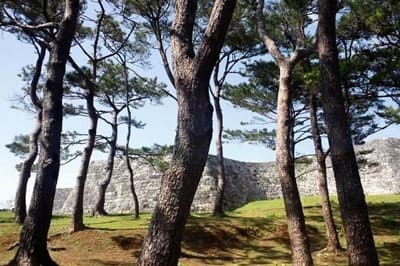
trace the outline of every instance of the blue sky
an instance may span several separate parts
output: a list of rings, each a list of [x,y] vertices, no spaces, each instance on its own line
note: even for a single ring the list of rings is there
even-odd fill
[[[0,74],[0,111],[3,115],[3,121],[1,125],[0,152],[0,164],[2,175],[0,175],[0,202],[12,199],[17,185],[18,175],[14,165],[22,161],[9,152],[5,145],[11,142],[15,135],[23,133],[30,133],[34,125],[34,116],[12,108],[11,97],[21,90],[23,83],[17,75],[21,72],[22,67],[35,62],[36,56],[32,46],[17,41],[12,35],[2,32],[0,36],[0,56],[2,63]],[[177,104],[171,100],[166,100],[164,105],[149,105],[133,113],[136,117],[146,123],[146,128],[139,130],[133,130],[132,145],[137,147],[142,146],[149,146],[155,143],[164,144],[172,144],[175,136]],[[231,143],[225,146],[225,156],[233,159],[249,161],[266,161],[273,160],[274,155],[272,151],[260,146],[249,145],[238,143]],[[252,113],[233,108],[229,103],[223,103],[223,107],[226,112],[225,120],[226,128],[238,128],[241,121],[247,121],[252,118]],[[58,185],[60,187],[70,187],[74,185],[79,163],[79,159],[61,169]],[[64,130],[76,130],[80,132],[86,132],[84,117],[79,119],[66,119],[63,123]],[[147,71],[169,85],[157,55],[152,57],[152,69]],[[103,159],[106,155],[95,153],[93,159]],[[109,134],[109,129],[103,125],[100,130],[104,134]],[[215,153],[214,143],[211,143],[210,153]],[[120,141],[124,141],[125,136],[122,132]]]
[[[18,76],[23,66],[34,63],[36,58],[33,48],[16,40],[12,35],[0,32],[0,57],[2,62],[0,72],[0,112],[3,118],[0,129],[1,134],[0,143],[0,168],[1,172],[0,179],[0,202],[13,199],[19,175],[14,166],[22,160],[12,155],[5,147],[6,144],[10,143],[15,135],[23,133],[30,133],[34,124],[34,116],[12,108],[10,100],[14,94],[19,92],[23,84]],[[171,100],[167,100],[165,104],[158,106],[150,105],[134,112],[136,118],[145,122],[147,126],[141,130],[133,130],[132,145],[137,147],[144,146],[150,146],[155,143],[164,144],[172,144],[175,136],[176,120],[176,104]],[[224,146],[225,157],[245,161],[254,161],[261,162],[274,160],[274,152],[264,147],[239,143],[229,143]],[[223,103],[223,107],[225,123],[225,128],[240,128],[240,121],[249,121],[253,115],[249,112],[233,108],[229,103]],[[80,160],[79,159],[61,169],[58,183],[58,187],[73,187]],[[64,130],[76,130],[82,133],[86,132],[86,124],[84,118],[78,119],[68,119],[64,121]],[[146,71],[169,85],[158,57],[156,54],[152,59],[153,68]],[[388,137],[398,137],[400,132],[399,126],[389,128],[368,138],[370,139]],[[309,143],[304,143],[296,147],[297,151],[303,154],[310,154],[312,149]],[[92,159],[105,159],[105,154],[95,153]],[[103,125],[100,130],[102,134],[109,135],[109,129]],[[211,154],[215,153],[214,142],[209,149]],[[123,142],[125,137],[122,131],[120,138]],[[34,179],[34,174],[30,182]]]

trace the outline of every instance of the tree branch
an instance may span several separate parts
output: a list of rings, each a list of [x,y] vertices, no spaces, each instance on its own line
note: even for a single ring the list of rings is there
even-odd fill
[[[218,60],[219,55],[219,51],[221,50],[227,30],[228,30],[229,26],[234,10],[236,4],[236,0],[217,0],[214,4],[207,27],[204,34],[202,42],[200,45],[199,52],[197,58],[197,70],[203,73],[208,76],[211,73],[216,61]],[[224,38],[221,38],[222,35]]]
[[[271,39],[267,33],[264,23],[265,19],[263,11],[264,7],[264,0],[259,0],[257,6],[256,14],[257,24],[257,28],[259,35],[263,41],[264,45],[267,47],[268,51],[274,58],[278,63],[287,59],[285,57],[282,53],[277,46],[274,40]]]

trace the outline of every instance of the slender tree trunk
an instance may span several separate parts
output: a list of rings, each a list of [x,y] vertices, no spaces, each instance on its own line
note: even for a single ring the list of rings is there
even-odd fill
[[[172,49],[173,65],[178,104],[178,125],[175,143],[175,148],[170,166],[163,176],[161,189],[145,241],[144,241],[138,263],[140,265],[177,265],[180,254],[181,242],[185,225],[195,193],[207,159],[212,135],[212,105],[210,104],[208,87],[212,70],[217,60],[236,4],[236,0],[216,0],[201,44],[196,55],[193,48],[192,38],[196,14],[197,0],[176,0],[175,5],[175,17],[172,27]]]
[[[48,74],[44,89],[43,108],[42,119],[43,117],[42,131],[40,142],[41,145],[38,168],[38,172],[28,213],[21,231],[19,248],[11,264],[16,265],[56,265],[50,257],[47,248],[47,236],[51,220],[53,203],[59,171],[60,161],[60,142],[62,127],[63,109],[62,111],[63,80],[65,72],[66,64],[74,34],[79,13],[79,0],[66,0],[64,17],[60,24],[54,41],[51,42],[51,48],[48,67]]]
[[[127,167],[129,172],[130,180],[130,187],[134,202],[134,216],[137,220],[139,217],[139,201],[136,193],[134,181],[134,176],[133,171],[130,160],[129,155],[131,132],[132,120],[132,116],[130,107],[129,98],[128,73],[126,64],[125,62],[123,63],[124,69],[125,80],[126,88],[126,92],[125,103],[127,111],[128,116],[127,131],[126,141],[125,152],[125,159]]]
[[[323,215],[328,243],[325,249],[326,251],[331,252],[338,253],[342,251],[339,240],[337,231],[332,212],[332,208],[330,203],[328,185],[327,180],[326,157],[323,151],[319,128],[318,124],[317,111],[317,105],[315,92],[310,91],[310,101],[309,105],[311,129],[315,153],[316,154],[318,174],[318,183],[321,200],[322,215]]]
[[[94,148],[96,139],[98,118],[94,104],[94,88],[87,88],[86,103],[88,111],[90,122],[90,126],[88,132],[88,138],[86,146],[83,151],[82,159],[80,168],[78,174],[74,191],[74,198],[72,214],[72,222],[70,232],[75,232],[86,229],[86,227],[83,222],[84,200],[84,189],[86,181],[89,165],[91,158],[92,153]]]
[[[26,216],[26,193],[28,181],[30,177],[32,171],[32,167],[37,157],[38,151],[38,142],[41,131],[42,125],[42,106],[39,99],[37,95],[37,87],[41,74],[42,67],[46,52],[46,47],[41,47],[36,63],[34,75],[31,82],[29,94],[33,105],[35,106],[37,114],[36,123],[34,131],[31,133],[29,141],[29,154],[27,158],[22,165],[19,179],[15,199],[14,209],[15,217],[15,222],[22,225]]]
[[[265,27],[265,19],[263,11],[264,7],[264,0],[259,0],[257,4],[256,16],[257,18],[257,28],[258,32],[269,52],[278,64],[280,71],[278,97],[277,109],[278,109],[277,137],[276,150],[278,174],[280,178],[281,187],[288,221],[288,230],[290,239],[293,264],[298,265],[312,265],[313,263],[305,222],[302,206],[295,177],[294,152],[294,118],[291,113],[292,109],[292,102],[290,93],[290,80],[294,66],[301,60],[311,54],[315,50],[312,45],[306,49],[296,49],[290,57],[286,57],[280,50],[273,39],[269,36]]]
[[[343,99],[340,88],[340,84],[338,54],[336,43],[336,33],[335,24],[337,1],[319,0],[319,7],[318,38],[318,50],[320,62],[322,81],[321,91],[325,122],[327,129],[332,164],[336,181],[337,190],[347,243],[348,255],[350,265],[378,265],[379,263],[368,215],[368,208],[365,199],[363,189],[361,184],[349,126],[346,118]]]
[[[138,197],[136,193],[134,182],[134,176],[132,167],[130,162],[129,155],[129,145],[127,145],[127,147],[125,157],[126,162],[129,173],[130,179],[130,187],[134,202],[134,216],[137,220],[139,217],[139,202]]]
[[[288,220],[288,229],[291,245],[292,257],[294,265],[311,265],[313,264],[302,206],[295,177],[294,155],[292,152],[293,142],[291,135],[293,125],[290,113],[291,104],[290,91],[290,78],[292,67],[288,62],[281,62],[279,65],[280,71],[280,75],[278,97],[277,140],[276,149],[278,174],[280,179],[281,187],[284,200],[286,213]]]
[[[105,204],[105,195],[109,184],[110,184],[113,173],[116,150],[117,139],[118,135],[118,111],[114,110],[112,116],[112,120],[111,124],[112,130],[112,135],[109,143],[110,149],[107,161],[106,172],[106,177],[102,180],[98,186],[98,196],[97,201],[95,205],[94,213],[98,215],[108,215],[104,208]]]
[[[26,216],[26,194],[28,181],[30,177],[32,171],[32,167],[37,157],[38,151],[38,141],[40,134],[41,130],[42,116],[42,111],[38,111],[36,123],[36,126],[30,137],[29,144],[29,148],[30,152],[27,159],[23,162],[18,183],[15,199],[14,211],[15,215],[15,222],[18,224],[23,224]]]
[[[216,136],[215,141],[217,153],[217,187],[215,203],[213,211],[213,216],[225,216],[223,205],[225,186],[225,170],[224,161],[222,140],[223,126],[223,117],[222,110],[220,104],[220,92],[221,88],[216,84],[214,95],[214,104],[217,122],[215,136]]]

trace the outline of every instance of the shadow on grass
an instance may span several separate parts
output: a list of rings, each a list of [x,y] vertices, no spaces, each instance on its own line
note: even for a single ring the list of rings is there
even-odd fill
[[[371,216],[370,219],[371,222],[374,235],[390,235],[396,232],[397,236],[398,235],[400,234],[400,223],[399,218],[395,218],[382,216]]]
[[[276,216],[271,212],[269,216],[259,217],[246,217],[230,216],[218,218],[203,216],[198,217],[194,216],[190,217],[185,231],[182,258],[190,260],[200,261],[202,265],[212,264],[217,265],[229,264],[242,265],[252,265],[284,263],[290,263],[290,248],[285,221],[280,216]],[[396,242],[400,233],[400,204],[394,203],[377,202],[379,203],[369,203],[369,211],[374,232],[378,236],[384,236],[378,247],[379,256],[382,263],[392,263],[400,260],[400,245]],[[305,210],[308,231],[313,251],[317,251],[325,247],[326,243],[323,221],[319,206],[307,206]],[[119,232],[110,239],[123,250],[132,251],[131,255],[137,257],[143,240],[142,229],[140,233],[129,236]],[[109,228],[115,223],[128,220],[131,214],[121,215],[113,215],[107,220],[92,218],[87,222],[90,230],[118,231],[119,229]],[[118,261],[92,261],[91,265],[121,265]],[[13,218],[9,216],[4,218],[0,216],[0,223],[12,223]],[[335,220],[338,216],[338,205],[332,201],[335,211]],[[55,216],[52,218],[59,221],[69,216]],[[132,262],[125,265],[133,265]],[[333,263],[329,265],[337,265]]]
[[[377,250],[379,254],[380,263],[382,264],[386,264],[395,262],[400,262],[400,243],[384,243],[382,247],[378,247]]]
[[[212,218],[200,218],[192,217],[189,222],[185,230],[183,245],[185,251],[182,255],[182,258],[195,259],[200,260],[203,265],[211,264],[214,265],[220,265],[233,263],[236,265],[245,265],[268,264],[278,260],[290,263],[290,254],[287,250],[289,242],[286,225],[278,226],[274,223],[274,219],[264,218],[240,218],[236,217]],[[271,230],[275,233],[283,230],[280,237],[272,237]]]
[[[140,248],[143,241],[143,235],[136,234],[134,237],[127,237],[122,235],[114,236],[111,237],[111,240],[117,244],[120,248],[124,250],[128,250],[138,248]]]
[[[94,230],[103,231],[107,231],[111,232],[121,230],[119,229],[110,228],[104,227],[99,227],[93,226],[92,227],[93,223],[89,223],[89,225],[86,225],[85,231],[86,230]],[[103,222],[105,223],[100,223],[102,224],[113,223],[111,222]]]
[[[384,202],[375,203],[371,203],[369,202],[368,204],[369,212],[376,215],[396,215],[398,218],[400,214],[400,204],[397,202],[393,203],[395,202],[386,203]]]
[[[393,234],[395,231],[397,235],[400,234],[400,204],[396,203],[389,203],[382,202],[378,203],[369,203],[368,207],[369,207],[370,220],[372,225],[373,230],[375,235],[388,235]]]

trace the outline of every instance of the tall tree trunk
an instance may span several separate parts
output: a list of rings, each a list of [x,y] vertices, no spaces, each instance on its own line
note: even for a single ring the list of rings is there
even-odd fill
[[[128,129],[127,141],[126,150],[125,159],[129,173],[130,181],[130,189],[133,197],[134,203],[134,216],[137,220],[139,217],[139,202],[138,197],[136,193],[134,181],[134,176],[132,167],[130,162],[129,155],[129,143],[130,133],[130,129]],[[130,127],[131,125],[129,124],[128,126]]]
[[[192,38],[196,14],[197,0],[176,0],[175,5],[175,17],[172,27],[172,51],[174,75],[178,101],[178,125],[175,143],[175,148],[170,166],[162,178],[161,189],[145,241],[144,241],[138,263],[140,265],[177,265],[180,254],[181,242],[186,221],[189,214],[194,195],[206,162],[212,135],[212,107],[209,100],[208,86],[212,70],[217,60],[236,4],[236,0],[216,0],[201,44],[196,55],[193,48]]]
[[[134,181],[134,176],[133,171],[130,160],[129,155],[131,132],[132,122],[132,117],[129,100],[129,89],[128,82],[129,84],[128,77],[128,69],[125,60],[123,64],[124,68],[125,82],[126,88],[126,92],[125,103],[127,111],[128,116],[127,131],[126,141],[125,152],[125,159],[127,167],[129,172],[130,182],[130,187],[134,202],[134,216],[137,220],[139,217],[139,201],[136,193]]]
[[[290,57],[287,57],[281,52],[276,43],[268,34],[265,25],[265,19],[263,11],[264,5],[264,0],[259,0],[257,6],[256,14],[257,18],[257,28],[258,32],[269,52],[278,64],[280,72],[277,109],[278,109],[277,137],[276,150],[278,174],[279,175],[286,213],[288,220],[288,230],[290,239],[293,264],[298,265],[312,265],[313,263],[305,222],[302,206],[295,177],[294,152],[295,145],[294,140],[294,118],[291,113],[292,107],[292,102],[290,93],[290,81],[293,68],[299,61],[313,53],[315,49],[313,45],[305,49],[296,49]]]
[[[177,265],[178,259],[180,255],[180,242],[182,238],[184,226],[192,203],[195,192],[207,159],[209,147],[212,135],[212,108],[208,98],[208,85],[205,81],[201,82],[202,87],[191,87],[196,83],[193,79],[183,84],[177,82],[179,108],[178,115],[178,128],[175,149],[170,167],[163,176],[161,188],[157,203],[150,226],[149,232],[143,245],[139,265]]]
[[[219,85],[216,85],[214,96],[214,104],[217,122],[215,137],[216,135],[215,141],[217,153],[217,186],[215,203],[213,211],[213,216],[225,216],[223,205],[224,198],[225,184],[225,170],[224,161],[222,140],[223,126],[223,117],[222,110],[220,104],[220,91],[221,89]]]
[[[26,217],[26,193],[28,181],[30,177],[32,171],[32,167],[37,157],[38,151],[38,142],[41,131],[42,125],[42,106],[39,99],[37,95],[37,87],[41,74],[44,59],[46,52],[46,47],[41,47],[36,63],[34,75],[31,82],[29,94],[33,105],[35,106],[37,114],[35,128],[33,132],[31,133],[29,141],[29,154],[27,158],[22,165],[15,197],[14,211],[15,215],[15,222],[22,225]]]
[[[27,189],[28,181],[31,175],[33,165],[37,157],[38,151],[38,140],[40,135],[41,129],[42,118],[41,110],[37,115],[36,126],[30,137],[29,144],[29,148],[30,152],[27,159],[23,162],[20,174],[16,193],[15,198],[14,210],[15,216],[15,222],[22,225],[26,217],[26,193]]]
[[[313,141],[317,162],[318,182],[319,190],[321,198],[321,203],[322,213],[325,225],[327,238],[328,242],[325,250],[329,252],[339,253],[342,250],[338,236],[332,212],[332,209],[329,197],[329,193],[327,180],[326,157],[323,151],[319,128],[318,124],[317,111],[317,105],[315,92],[310,91],[310,101],[309,105],[310,117],[311,128]]]
[[[306,228],[304,216],[295,176],[294,154],[292,153],[293,141],[291,134],[293,129],[293,122],[291,116],[290,79],[292,68],[289,62],[280,62],[279,66],[280,71],[279,87],[277,105],[278,112],[277,125],[277,141],[276,145],[277,165],[285,207],[286,213],[288,220],[288,229],[291,245],[292,259],[294,265],[312,265],[313,263]]]
[[[84,200],[84,189],[86,181],[89,165],[91,158],[92,153],[94,148],[96,139],[98,118],[96,110],[94,104],[94,88],[90,87],[87,88],[86,103],[88,111],[90,122],[90,126],[88,130],[88,138],[86,146],[83,151],[82,159],[80,168],[78,174],[74,191],[73,205],[72,216],[72,222],[70,232],[76,232],[82,230],[86,228],[83,222]]]
[[[42,133],[40,139],[40,152],[38,170],[28,214],[23,225],[20,237],[20,244],[16,255],[11,263],[18,265],[56,265],[50,257],[47,248],[47,236],[51,220],[53,203],[59,171],[60,161],[60,141],[62,128],[63,108],[62,110],[63,80],[66,67],[66,63],[75,32],[79,10],[79,0],[65,0],[65,6],[64,17],[60,24],[54,41],[51,42],[51,48],[48,67],[48,74],[44,89]]]
[[[111,121],[112,133],[111,138],[109,143],[110,149],[105,170],[106,170],[106,177],[102,180],[98,186],[98,196],[97,201],[95,205],[94,213],[100,215],[108,215],[104,208],[105,204],[105,195],[109,184],[110,184],[113,173],[114,167],[115,156],[117,147],[116,148],[118,133],[118,116],[119,112],[115,109],[112,114],[112,123]]]
[[[343,98],[340,87],[340,82],[338,56],[338,52],[336,44],[336,35],[335,22],[337,5],[337,1],[319,0],[319,7],[318,38],[318,50],[320,62],[322,81],[321,91],[325,122],[327,129],[332,164],[336,181],[337,190],[346,237],[348,249],[349,265],[378,265],[379,263],[368,215],[368,209],[360,179],[349,126],[345,114]]]

